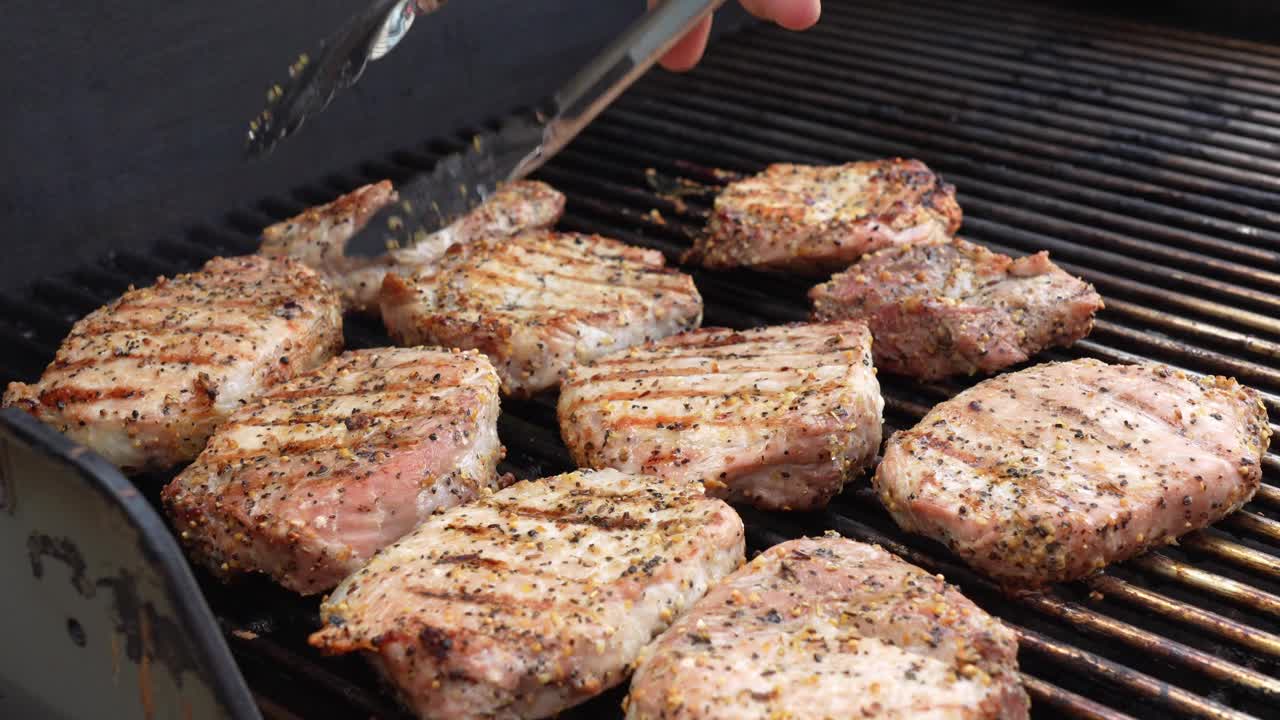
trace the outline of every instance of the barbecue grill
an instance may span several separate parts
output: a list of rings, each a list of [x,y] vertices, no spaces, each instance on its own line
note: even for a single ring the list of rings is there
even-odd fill
[[[919,157],[959,187],[967,238],[1014,256],[1047,249],[1063,268],[1092,282],[1108,302],[1092,335],[1069,350],[1044,353],[1039,360],[1092,356],[1113,362],[1156,360],[1195,372],[1232,375],[1260,392],[1273,419],[1280,414],[1280,47],[1011,0],[861,0],[826,3],[824,20],[802,40],[756,25],[720,42],[698,70],[684,77],[656,72],[640,83],[539,174],[569,196],[563,228],[607,235],[678,257],[702,226],[718,186],[773,161],[828,163],[891,155]],[[20,414],[8,411],[0,428],[0,535],[8,545],[14,610],[0,614],[6,641],[36,656],[0,663],[0,706],[21,700],[29,708],[96,707],[115,717],[401,718],[404,714],[360,659],[319,657],[304,641],[318,624],[317,605],[255,579],[226,587],[186,565],[153,505],[167,476],[125,479],[104,462]],[[1157,715],[1223,718],[1280,716],[1280,519],[1280,456],[1266,455],[1264,483],[1252,503],[1213,527],[1090,578],[1039,594],[1008,595],[966,568],[939,545],[898,531],[864,481],[854,483],[824,511],[802,515],[743,511],[752,549],[831,529],[884,547],[948,579],[1018,632],[1023,675],[1037,717],[1123,718]],[[212,256],[251,253],[264,226],[378,178],[405,181],[466,141],[464,135],[410,148],[157,241],[150,251],[119,251],[67,275],[40,278],[23,292],[0,296],[0,380],[32,380],[47,363],[72,322],[136,284],[196,268]],[[706,302],[706,324],[740,328],[805,319],[809,282],[781,276],[693,271]],[[505,403],[499,431],[509,451],[505,469],[525,478],[571,468],[556,427],[553,395]],[[882,376],[888,429],[905,428],[967,383],[912,384]],[[347,319],[348,347],[389,345],[376,321]],[[570,717],[618,717],[621,688],[566,714]],[[83,684],[65,676],[78,654],[115,661],[89,664]]]

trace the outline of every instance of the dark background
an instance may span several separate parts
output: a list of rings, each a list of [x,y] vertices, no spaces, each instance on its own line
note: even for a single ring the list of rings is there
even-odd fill
[[[360,85],[337,98],[331,108],[266,160],[249,164],[239,154],[249,119],[262,108],[268,84],[283,78],[288,62],[338,27],[360,0],[224,0],[220,2],[30,2],[6,3],[0,38],[6,62],[0,65],[0,220],[8,262],[0,264],[0,289],[25,284],[36,266],[41,274],[76,267],[112,248],[143,248],[192,221],[213,219],[230,209],[490,117],[545,97],[644,8],[642,0],[456,0],[418,25],[396,52],[370,67]]]
[[[78,266],[112,248],[143,247],[191,222],[214,219],[227,210],[493,116],[542,99],[641,10],[643,0],[456,0],[416,29],[391,57],[371,66],[363,82],[267,161],[246,165],[239,153],[247,122],[263,106],[265,89],[283,74],[288,62],[333,30],[360,0],[227,0],[201,3],[128,0],[62,2],[7,1],[0,27],[0,163],[0,220],[8,262],[0,264],[0,289],[24,285],[31,276]],[[1125,3],[1063,0],[1057,3],[1166,19],[1210,30],[1274,40],[1280,29],[1280,2],[1169,0]],[[721,28],[741,21],[741,14],[721,15]]]

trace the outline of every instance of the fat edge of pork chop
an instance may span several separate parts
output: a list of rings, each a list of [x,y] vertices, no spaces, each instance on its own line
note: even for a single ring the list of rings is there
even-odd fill
[[[623,681],[641,650],[715,583],[742,564],[744,549],[743,525],[734,511],[721,501],[705,497],[699,485],[605,471],[579,471],[537,481],[520,482],[494,495],[432,517],[404,539],[380,552],[368,566],[343,582],[320,609],[327,626],[311,636],[311,644],[331,653],[366,651],[419,717],[543,718],[571,707]]]
[[[342,326],[339,299],[317,273],[293,260],[247,256],[211,259],[200,271],[157,280],[154,286],[132,290],[77,322],[36,384],[12,383],[5,394],[4,405],[19,408],[104,456],[127,473],[166,469],[195,458],[219,423],[262,390],[325,362],[342,348]]]
[[[1162,365],[1111,365],[1087,359],[1063,363],[1050,363],[987,380],[935,407],[915,428],[891,436],[873,482],[885,506],[903,529],[941,541],[974,567],[1012,588],[1076,579],[1202,528],[1237,510],[1251,499],[1261,480],[1261,460],[1271,436],[1266,411],[1257,394],[1228,377],[1195,377]]]
[[[359,258],[345,256],[346,243],[380,210],[399,199],[390,182],[385,180],[355,190],[327,204],[310,208],[297,216],[263,230],[260,253],[268,255],[294,257],[321,271],[341,294],[345,310],[377,313],[377,300],[384,276],[391,271],[409,272],[437,261],[450,246],[489,236],[507,236],[523,230],[553,226],[564,212],[565,196],[544,183],[526,180],[508,184],[498,189],[486,202],[455,222],[410,247],[394,249],[379,258]]]
[[[630,246],[617,240],[585,234],[531,230],[500,241],[486,240],[454,246],[438,264],[406,278],[391,272],[384,281],[381,298],[383,320],[392,338],[400,345],[430,344],[478,349],[490,357],[502,378],[504,394],[521,397],[556,386],[573,363],[587,361],[614,351],[697,327],[702,319],[702,300],[691,277],[667,266],[659,251]]]
[[[770,548],[716,586],[641,655],[625,706],[628,720],[773,720],[777,718],[995,718],[1011,720],[1028,717],[1029,700],[1019,680],[1016,635],[942,580],[874,545],[829,536],[789,541]]]
[[[920,161],[896,158],[828,166],[773,164],[760,174],[728,184],[716,199],[706,233],[699,236],[683,262],[697,262],[710,269],[742,267],[816,274],[842,269],[864,254],[885,247],[936,236],[953,236],[961,226],[962,212],[955,198],[955,189]]]
[[[563,383],[557,410],[562,436],[577,465],[703,481],[709,495],[768,509],[809,510],[823,506],[874,459],[881,444],[883,400],[871,361],[872,338],[863,322],[846,320],[831,323],[786,325],[740,331],[708,327],[618,353],[572,368]]]
[[[994,372],[1024,361],[1048,347],[1067,347],[1091,331],[1095,314],[1104,303],[1091,285],[1065,272],[1051,262],[1046,251],[1015,259],[958,238],[922,242],[880,250],[810,291],[814,319],[857,318],[867,322],[873,334],[876,366],[889,372],[931,381],[954,375]]]
[[[164,489],[161,499],[185,543],[195,557],[223,578],[259,570],[294,592],[310,594],[330,589],[361,566],[379,549],[394,541],[434,513],[469,501],[503,486],[495,468],[504,451],[497,436],[499,380],[488,359],[476,352],[384,348],[348,352],[313,372],[281,385],[241,410],[221,426],[199,458]]]

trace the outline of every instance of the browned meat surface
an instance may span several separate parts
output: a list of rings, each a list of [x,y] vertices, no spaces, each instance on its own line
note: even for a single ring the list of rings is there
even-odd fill
[[[1041,365],[988,380],[935,407],[915,428],[890,438],[873,482],[885,505],[903,529],[941,540],[971,565],[1010,586],[1033,586],[1074,579],[1215,522],[1247,502],[1261,483],[1261,459],[1271,436],[1266,412],[1257,394],[1226,377],[1193,377],[1162,365],[1118,366],[1091,360]]]
[[[314,271],[293,260],[251,256],[212,260],[197,272],[158,280],[154,286],[131,291],[76,323],[37,384],[11,383],[3,404],[22,409],[107,458],[127,472],[166,469],[197,457],[217,425],[264,389],[325,362],[342,348],[342,327],[338,297]]]
[[[165,488],[162,499],[181,536],[198,560],[222,576],[254,571],[267,573],[287,588],[307,595],[327,590],[364,565],[376,551],[394,541],[433,514],[501,488],[495,467],[503,452],[497,436],[498,379],[490,363],[480,354],[438,349],[385,349],[350,351],[309,374],[280,385],[242,408],[220,427],[198,459]]]
[[[384,283],[381,301],[384,323],[396,343],[406,345],[430,344],[482,350],[495,363],[507,394],[525,395],[556,386],[570,365],[699,326],[703,303],[690,277],[666,267],[662,254],[598,236],[540,231],[526,232],[499,241],[485,240],[454,246],[439,263],[408,277],[390,273]]]
[[[796,325],[741,331],[710,329],[689,332],[573,367],[563,384],[558,407],[561,432],[578,465],[702,481],[710,495],[770,509],[811,509],[824,506],[849,480],[865,469],[880,449],[883,401],[871,362],[871,335],[860,321],[844,321],[826,324]]]
[[[293,257],[324,273],[331,284],[341,292],[346,310],[377,312],[378,295],[384,276],[391,270],[407,273],[438,260],[450,246],[484,237],[505,237],[525,229],[538,229],[553,226],[559,219],[564,209],[565,197],[546,184],[535,181],[520,181],[505,186],[470,213],[411,247],[392,250],[378,259],[345,257],[346,244],[379,210],[399,199],[389,180],[359,188],[328,204],[310,208],[298,216],[269,227],[263,231],[260,254]]]
[[[1016,635],[943,581],[875,546],[831,536],[818,539],[799,539],[772,547],[718,585],[645,651],[637,667],[626,706],[628,720],[822,720],[838,718],[934,719],[1027,718],[1029,701],[1019,682]]]
[[[1091,332],[1094,315],[1104,304],[1091,285],[1057,268],[1045,252],[1014,259],[958,238],[940,242],[925,242],[885,249],[871,255],[810,291],[816,319],[854,318],[866,321],[872,330],[876,366],[886,371],[926,380],[980,372],[990,373],[1024,361],[1047,347],[1066,347]]]
[[[313,645],[329,652],[366,651],[396,688],[407,706],[421,718],[541,718],[551,716],[623,681],[642,648],[744,559],[743,523],[727,504],[704,497],[701,486],[604,470],[576,472],[513,486],[484,499],[434,516],[405,538],[380,552],[369,565],[343,582],[320,608],[325,627],[310,638]]]
[[[769,166],[763,173],[728,185],[717,198],[705,235],[701,236],[685,259],[712,269],[740,267],[819,273],[842,269],[863,255],[878,249],[938,235],[955,235],[963,218],[952,187],[919,161],[894,158],[832,166],[777,164]]]
[[[346,242],[367,223],[370,218],[384,207],[398,200],[398,196],[388,179],[353,190],[329,203],[309,208],[297,216],[265,228],[262,233],[261,254],[294,258],[321,272],[338,272],[344,267]]]

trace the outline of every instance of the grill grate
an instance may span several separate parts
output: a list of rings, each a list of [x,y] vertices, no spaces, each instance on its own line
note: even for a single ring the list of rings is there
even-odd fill
[[[1047,248],[1064,268],[1095,283],[1108,302],[1090,339],[1041,359],[1093,356],[1112,361],[1156,359],[1193,371],[1232,374],[1262,392],[1272,418],[1280,418],[1280,62],[1280,48],[1068,12],[1012,0],[972,0],[959,9],[947,0],[859,0],[855,3],[828,2],[822,25],[801,39],[767,28],[751,29],[720,45],[696,73],[679,77],[657,74],[637,86],[541,174],[570,196],[564,225],[679,254],[703,223],[717,185],[774,160],[828,162],[887,155],[918,156],[959,186],[967,237],[1014,256]],[[788,516],[744,510],[753,548],[827,528],[877,543],[949,579],[1019,632],[1025,678],[1037,715],[1112,718],[1149,714],[1155,706],[1186,716],[1225,718],[1272,714],[1280,699],[1280,521],[1280,457],[1268,454],[1263,488],[1244,511],[1173,546],[1042,595],[1006,596],[933,543],[899,532],[864,483],[853,485],[825,512]],[[212,255],[251,252],[260,227],[371,180],[408,178],[453,147],[437,142],[229,215],[223,222],[160,242],[151,253],[120,252],[68,276],[42,278],[21,296],[0,297],[0,378],[37,376],[72,322],[135,283],[196,267]],[[302,642],[316,623],[316,606],[256,580],[231,588],[202,583],[268,717],[401,717],[366,667],[355,659],[318,659]],[[808,282],[741,272],[693,274],[707,301],[706,323],[739,327],[804,319]],[[505,402],[500,431],[510,452],[506,468],[524,477],[558,472],[571,464],[555,430],[554,399]],[[917,386],[884,379],[889,427],[904,428],[963,385],[949,382]],[[351,347],[386,344],[377,324],[353,319],[346,330]],[[568,715],[598,717],[616,713],[620,690]],[[137,482],[153,498],[166,477],[148,477]]]

